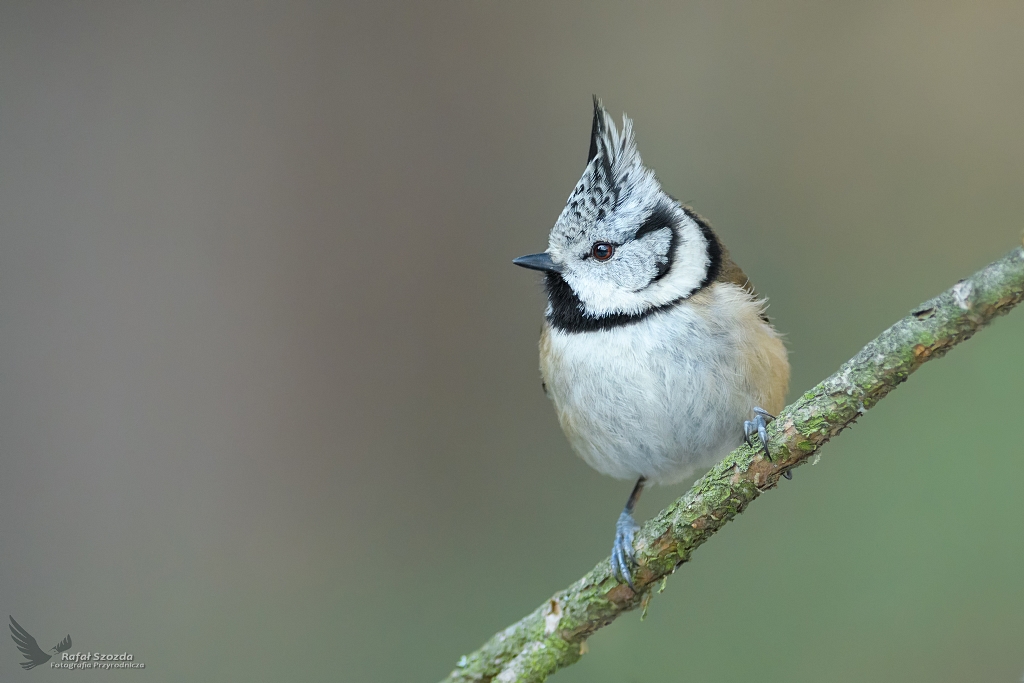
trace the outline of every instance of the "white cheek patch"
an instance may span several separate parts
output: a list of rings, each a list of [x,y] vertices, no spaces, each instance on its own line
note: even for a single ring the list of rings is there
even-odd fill
[[[636,294],[650,285],[669,259],[668,254],[672,239],[671,229],[667,227],[661,230],[646,235],[637,240],[627,242],[618,247],[612,260],[606,263],[593,263],[594,276],[609,280],[620,288]]]
[[[707,241],[700,229],[689,216],[678,217],[676,245],[670,269],[656,281],[660,266],[668,261],[667,255],[672,243],[672,234],[669,228],[649,233],[638,240],[624,243],[618,249],[610,262],[603,263],[588,259],[576,263],[563,276],[583,303],[588,313],[596,317],[614,313],[635,314],[686,297],[699,287],[706,275],[708,264]]]
[[[648,276],[642,284],[634,288],[634,292],[649,286],[669,264],[670,258],[669,252],[672,246],[673,234],[671,229],[667,226],[643,236],[638,240],[632,242],[622,247],[629,248],[630,254],[637,253],[642,257],[643,261],[642,267]]]

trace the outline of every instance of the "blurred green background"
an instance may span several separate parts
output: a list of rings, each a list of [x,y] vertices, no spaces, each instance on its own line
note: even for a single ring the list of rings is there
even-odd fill
[[[598,476],[572,454],[539,387],[536,346],[544,300],[536,275],[512,267],[512,257],[540,250],[586,160],[592,93],[634,118],[641,153],[669,191],[707,216],[762,293],[791,350],[793,396],[810,387],[912,307],[1020,244],[1024,220],[1024,6],[1019,3],[737,2],[649,4],[466,1],[430,3],[4,2],[0,15],[0,604],[47,647],[69,632],[78,651],[132,652],[145,671],[71,675],[139,681],[435,681],[460,658],[608,556],[614,521],[632,484]],[[1019,430],[1024,402],[1024,311],[1018,311],[918,374],[822,453],[703,547],[652,602],[646,622],[633,612],[591,638],[589,655],[553,680],[624,683],[652,680],[749,681],[1019,681],[1024,673],[1024,467]],[[20,669],[11,642],[0,646],[0,679],[49,681],[65,672]],[[647,519],[683,489],[664,488],[646,494],[638,514]]]

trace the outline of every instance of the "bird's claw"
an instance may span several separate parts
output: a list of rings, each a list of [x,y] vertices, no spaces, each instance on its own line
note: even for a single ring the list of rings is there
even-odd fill
[[[639,527],[630,513],[623,511],[616,524],[616,534],[611,556],[611,570],[615,577],[626,582],[634,592],[637,592],[631,577],[632,567],[636,565],[635,552],[633,546],[634,536]]]
[[[744,439],[748,445],[753,446],[751,438],[756,432],[761,442],[762,449],[766,458],[770,461],[774,461],[768,448],[768,443],[766,427],[768,423],[776,418],[760,407],[754,407],[755,416],[753,420],[744,421]],[[793,476],[791,471],[787,470],[781,475],[788,480],[791,480]]]
[[[776,418],[760,407],[756,407],[753,409],[755,416],[753,420],[744,421],[744,439],[748,445],[753,446],[751,438],[756,432],[760,440],[765,457],[770,461],[773,461],[771,455],[768,449],[768,440],[766,428],[768,423]]]

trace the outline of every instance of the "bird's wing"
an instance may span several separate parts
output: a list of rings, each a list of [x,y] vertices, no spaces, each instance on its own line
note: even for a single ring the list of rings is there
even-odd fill
[[[728,250],[721,240],[707,222],[689,206],[683,204],[683,209],[688,216],[695,221],[704,229],[705,235],[717,242],[719,248],[721,265],[715,281],[734,284],[744,289],[755,299],[760,298],[744,272],[731,258]]]
[[[56,645],[54,649],[59,653],[67,650],[72,646],[72,641],[70,635],[66,635],[66,637]]]
[[[35,638],[24,629],[13,617],[9,615],[11,623],[9,627],[12,633],[12,637],[17,647],[23,654],[28,661],[20,663],[24,669],[28,670],[49,660],[51,656],[40,649]]]
[[[759,298],[756,291],[746,275],[740,267],[733,261],[723,246],[723,251],[722,266],[717,280],[721,282],[726,282],[734,284],[744,289],[754,298]]]

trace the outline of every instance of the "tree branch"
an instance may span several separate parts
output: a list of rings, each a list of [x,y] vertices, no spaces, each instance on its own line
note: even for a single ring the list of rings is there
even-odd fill
[[[494,636],[477,651],[462,658],[446,680],[453,682],[540,682],[559,669],[576,662],[586,650],[586,638],[624,612],[636,608],[649,598],[651,587],[689,559],[692,552],[766,490],[775,487],[781,474],[804,463],[818,449],[878,402],[926,361],[940,357],[1000,314],[1005,314],[1024,298],[1024,249],[1019,248],[933,299],[922,304],[867,345],[835,373],[788,406],[769,427],[769,447],[775,461],[769,461],[748,445],[735,450],[695,484],[692,489],[646,524],[636,537],[638,568],[633,576],[638,593],[612,577],[607,558],[581,579],[555,595],[529,615]]]

